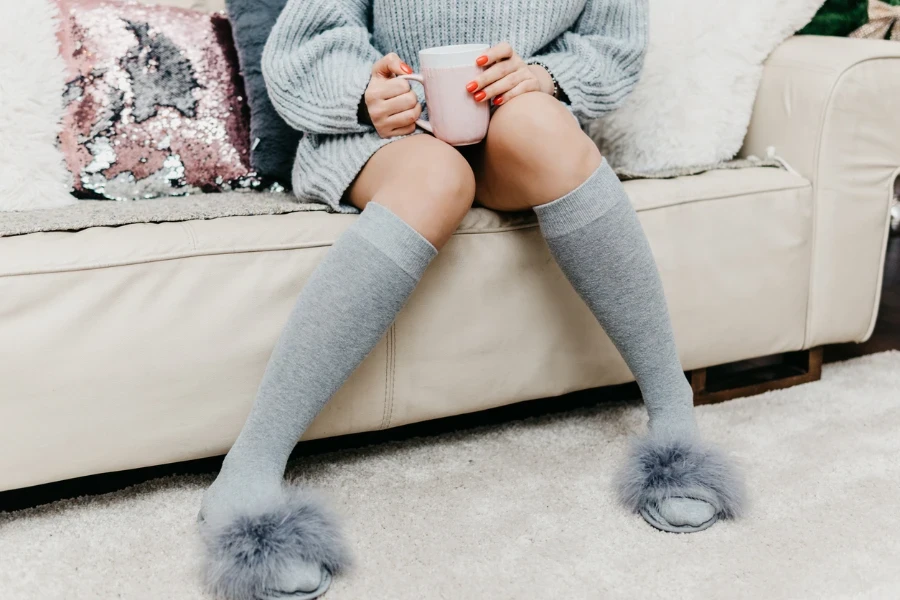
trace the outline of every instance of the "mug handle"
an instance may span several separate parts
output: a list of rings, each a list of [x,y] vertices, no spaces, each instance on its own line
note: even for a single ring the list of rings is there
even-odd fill
[[[424,86],[425,86],[424,78],[419,74],[411,74],[409,75],[401,75],[397,76],[397,78],[414,81]],[[433,133],[433,129],[430,123],[426,120],[422,119],[418,119],[416,122],[416,126],[430,133]]]

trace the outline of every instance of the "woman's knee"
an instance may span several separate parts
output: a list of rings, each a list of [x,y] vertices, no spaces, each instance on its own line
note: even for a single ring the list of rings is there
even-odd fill
[[[533,175],[527,183],[532,193],[527,194],[532,205],[551,201],[576,188],[590,176],[601,163],[602,157],[596,145],[582,130],[576,119],[563,104],[550,96],[539,93],[528,93],[513,99],[496,111],[492,119],[487,138],[486,147],[492,168],[507,169],[513,173],[528,173]]]
[[[431,137],[422,135],[415,144],[409,144],[406,152],[395,158],[400,162],[394,176],[375,193],[372,200],[386,206],[415,229],[438,248],[444,245],[456,229],[471,206],[475,196],[475,178],[470,166],[460,153],[450,146]]]
[[[409,165],[410,171],[414,172],[415,184],[412,191],[419,195],[418,202],[451,211],[466,214],[474,199],[476,185],[473,170],[466,160],[457,150],[443,142],[435,141],[426,152],[416,155]]]

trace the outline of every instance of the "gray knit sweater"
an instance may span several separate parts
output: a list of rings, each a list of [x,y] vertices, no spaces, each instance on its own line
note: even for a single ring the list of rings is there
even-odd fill
[[[371,65],[386,53],[396,52],[417,71],[419,49],[450,44],[509,42],[522,58],[540,61],[550,69],[570,102],[570,109],[583,123],[617,108],[637,82],[646,48],[648,0],[289,0],[270,36],[263,55],[263,71],[273,105],[290,125],[306,133],[299,146],[293,170],[293,189],[301,200],[323,202],[341,212],[353,212],[353,208],[340,202],[345,191],[374,152],[397,138],[382,139],[371,126],[358,122],[357,108],[371,77]]]

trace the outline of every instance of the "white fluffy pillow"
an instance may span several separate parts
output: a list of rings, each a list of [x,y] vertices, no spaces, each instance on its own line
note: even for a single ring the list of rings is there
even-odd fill
[[[620,109],[590,125],[589,131],[613,167],[648,174],[668,169],[714,164],[731,158],[739,151],[747,130],[765,59],[778,45],[810,21],[824,0],[650,0],[650,44],[640,82]]]
[[[23,210],[57,207],[77,202],[69,193],[71,180],[56,142],[63,110],[64,64],[59,55],[56,36],[55,9],[48,0],[1,0],[0,5],[0,211]]]

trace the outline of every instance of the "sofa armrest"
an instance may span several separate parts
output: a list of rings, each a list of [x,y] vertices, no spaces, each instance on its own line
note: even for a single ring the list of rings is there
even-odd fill
[[[805,347],[849,341],[864,341],[872,334],[879,301],[893,184],[900,171],[900,42],[797,36],[782,44],[767,60],[752,117],[741,155],[765,156],[768,147],[813,184],[814,204],[809,304],[807,314]]]

